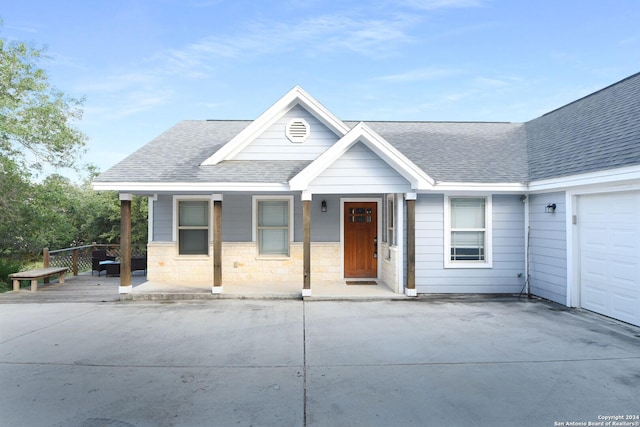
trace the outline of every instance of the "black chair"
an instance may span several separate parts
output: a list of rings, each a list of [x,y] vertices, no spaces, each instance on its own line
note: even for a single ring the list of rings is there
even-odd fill
[[[133,256],[131,259],[131,271],[144,270],[144,274],[146,275],[147,265],[147,257],[145,256]]]
[[[107,250],[98,250],[92,252],[92,276],[94,271],[97,271],[100,276],[100,272],[106,270],[106,265],[100,262],[107,261],[115,261],[116,257],[107,255]]]

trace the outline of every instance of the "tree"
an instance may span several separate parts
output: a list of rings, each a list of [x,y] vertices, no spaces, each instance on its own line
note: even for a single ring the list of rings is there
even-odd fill
[[[75,99],[52,87],[45,71],[38,67],[38,62],[44,58],[44,51],[30,46],[22,42],[10,42],[0,37],[0,157],[6,158],[23,167],[26,166],[38,170],[45,164],[55,167],[73,167],[85,145],[86,136],[73,126],[72,121],[82,118],[82,100]]]
[[[45,58],[44,50],[32,47],[22,42],[12,42],[0,37],[0,254],[1,258],[22,257],[40,245],[47,235],[41,228],[54,225],[50,222],[54,219],[62,221],[65,214],[55,210],[61,207],[56,207],[50,212],[45,212],[51,204],[46,201],[52,188],[43,188],[31,181],[33,173],[41,169],[43,165],[54,167],[74,167],[84,149],[86,136],[73,126],[72,122],[82,117],[82,101],[68,96],[51,85],[46,72],[37,64]],[[57,179],[50,185],[59,185],[52,190],[59,191],[67,184]],[[69,231],[65,225],[61,230],[63,240]]]

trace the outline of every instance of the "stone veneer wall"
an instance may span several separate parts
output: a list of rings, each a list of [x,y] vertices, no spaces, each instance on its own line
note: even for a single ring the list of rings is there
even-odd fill
[[[148,261],[147,279],[152,282],[179,283],[179,284],[196,283],[200,284],[203,283],[213,284],[213,277],[212,258],[208,256],[188,256],[178,257],[176,245],[174,242],[150,242],[147,248],[147,263]],[[209,253],[213,252],[211,245]]]
[[[222,282],[224,283],[281,281],[294,282],[303,282],[303,244],[298,242],[292,243],[290,248],[291,254],[288,258],[268,257],[258,257],[256,243],[223,242],[222,267]],[[156,282],[193,283],[213,283],[212,256],[177,256],[175,242],[153,242],[148,244],[148,280]],[[343,281],[340,243],[311,243],[311,281]],[[212,246],[209,253],[213,253]]]

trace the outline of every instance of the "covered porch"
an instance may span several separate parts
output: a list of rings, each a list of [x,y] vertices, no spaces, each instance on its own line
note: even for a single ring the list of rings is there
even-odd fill
[[[317,241],[317,228],[313,238],[311,230],[314,220],[319,224],[327,223],[325,195],[303,192],[296,197],[296,209],[300,209],[297,227],[302,228],[299,237],[291,241],[289,260],[266,260],[270,265],[290,264],[289,270],[280,275],[277,267],[264,274],[256,273],[243,276],[239,273],[246,267],[244,259],[264,263],[255,257],[255,242],[223,242],[223,207],[226,195],[210,193],[212,230],[209,255],[189,260],[177,258],[177,242],[149,242],[149,281],[134,288],[126,265],[121,271],[119,292],[126,299],[154,299],[153,295],[174,294],[212,294],[224,297],[305,298],[379,298],[415,296],[415,193],[399,194],[380,194],[375,197],[347,197],[335,195],[330,201],[330,211],[340,208],[340,214],[330,219],[340,230],[339,241],[329,242]],[[375,224],[375,235],[370,237],[371,243],[365,242],[367,250],[371,249],[376,267],[373,274],[355,275],[347,273],[345,247],[345,224],[349,222],[347,205],[355,200],[373,202],[379,214]],[[121,252],[125,260],[131,248],[131,220],[130,207],[132,195],[121,193]],[[154,267],[170,274],[154,274]],[[151,207],[158,196],[150,196],[149,201]],[[179,203],[179,198],[172,196],[175,203]],[[389,231],[389,226],[394,229],[402,232]],[[383,219],[383,206],[386,211]]]

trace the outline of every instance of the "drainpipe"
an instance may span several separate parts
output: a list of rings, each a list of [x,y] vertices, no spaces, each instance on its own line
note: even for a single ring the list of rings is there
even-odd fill
[[[524,204],[524,228],[525,246],[524,250],[525,258],[525,271],[524,275],[525,279],[525,291],[529,299],[531,299],[530,283],[529,268],[529,251],[530,229],[530,221],[529,202],[529,198],[525,195],[520,197]]]

